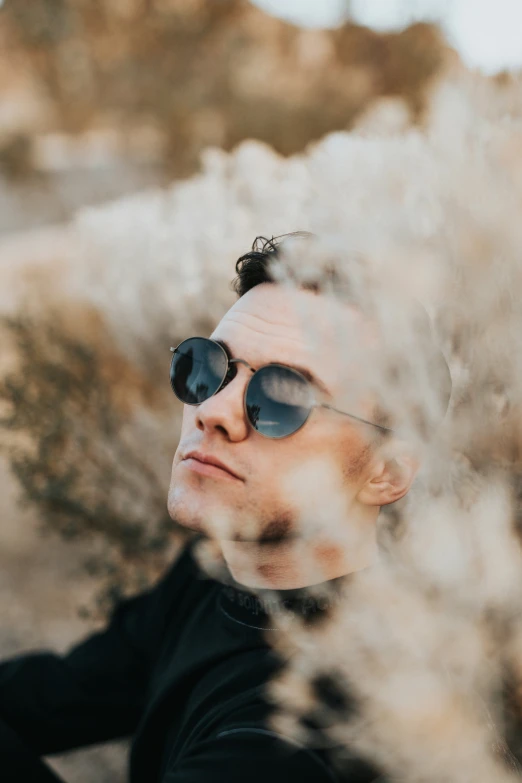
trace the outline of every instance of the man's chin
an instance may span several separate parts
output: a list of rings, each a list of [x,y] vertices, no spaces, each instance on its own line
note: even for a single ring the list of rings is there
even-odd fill
[[[170,516],[174,523],[186,529],[202,534],[207,538],[219,540],[235,538],[237,534],[229,514],[224,510],[220,510],[215,503],[211,509],[201,508],[200,504],[194,505],[183,503],[169,497],[168,510]]]
[[[258,515],[251,513],[246,509],[241,510],[222,504],[214,497],[211,503],[204,502],[200,494],[181,493],[178,486],[169,493],[168,506],[169,515],[176,524],[189,530],[202,534],[207,538],[220,541],[275,544],[294,539],[298,533],[293,512],[280,513],[269,521],[260,519]]]

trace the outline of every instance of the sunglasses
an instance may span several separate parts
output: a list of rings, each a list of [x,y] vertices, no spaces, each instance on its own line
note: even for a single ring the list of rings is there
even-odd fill
[[[380,425],[317,401],[313,384],[298,370],[278,363],[272,363],[255,369],[242,359],[230,357],[222,344],[209,338],[192,337],[183,341],[175,348],[171,347],[172,357],[170,371],[170,383],[175,396],[184,404],[197,406],[223,389],[237,375],[237,364],[243,364],[253,373],[246,386],[244,396],[244,410],[250,425],[263,436],[274,439],[285,438],[297,432],[308,420],[313,409],[317,407],[325,408],[385,431],[392,432],[391,428]]]

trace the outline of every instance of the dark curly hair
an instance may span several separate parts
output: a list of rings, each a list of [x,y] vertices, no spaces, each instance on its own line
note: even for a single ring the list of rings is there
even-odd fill
[[[235,267],[237,275],[232,282],[231,286],[238,296],[241,297],[254,287],[261,284],[274,281],[270,267],[273,261],[279,258],[283,242],[288,239],[297,237],[304,238],[309,238],[313,236],[310,232],[297,231],[275,237],[269,238],[262,236],[256,237],[252,245],[252,249],[237,260]]]

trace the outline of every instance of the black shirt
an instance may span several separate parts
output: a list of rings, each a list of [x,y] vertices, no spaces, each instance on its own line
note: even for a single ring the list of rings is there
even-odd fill
[[[152,590],[120,603],[105,630],[89,637],[64,656],[42,651],[0,663],[0,777],[4,783],[50,783],[57,780],[39,757],[113,739],[133,736],[129,774],[130,783],[221,783],[309,781],[331,783],[340,779],[329,760],[320,749],[303,748],[275,733],[268,724],[270,707],[264,696],[266,683],[282,664],[268,642],[271,619],[258,598],[234,584],[227,586],[201,575],[189,543],[171,569]],[[370,783],[378,773],[356,760],[342,776],[351,783]],[[291,605],[297,601],[300,611],[304,605],[293,591],[282,591]],[[303,611],[317,612],[317,607],[307,604]]]

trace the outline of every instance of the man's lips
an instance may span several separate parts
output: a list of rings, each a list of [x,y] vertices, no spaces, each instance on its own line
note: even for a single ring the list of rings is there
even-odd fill
[[[230,479],[237,481],[238,480],[244,480],[224,463],[213,456],[194,451],[185,455],[182,461],[184,465],[195,472],[205,475]]]

